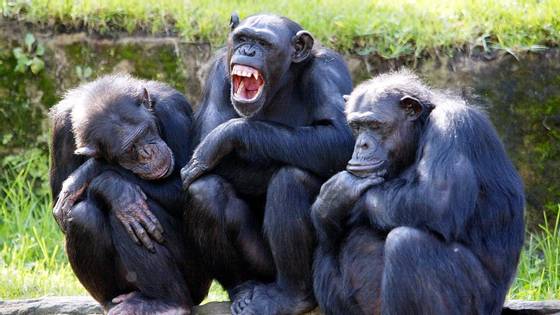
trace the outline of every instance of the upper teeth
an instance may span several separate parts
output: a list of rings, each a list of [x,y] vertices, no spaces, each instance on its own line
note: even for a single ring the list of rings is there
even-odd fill
[[[259,71],[251,67],[240,65],[234,65],[233,69],[232,70],[232,75],[235,75],[239,76],[248,77],[254,76],[255,80],[258,80],[259,76]]]

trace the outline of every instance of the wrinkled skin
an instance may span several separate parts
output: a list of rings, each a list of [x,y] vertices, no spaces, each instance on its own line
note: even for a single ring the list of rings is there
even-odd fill
[[[189,196],[184,217],[197,217],[197,221],[186,222],[189,235],[201,249],[212,247],[213,251],[203,250],[202,258],[212,274],[228,292],[232,301],[232,315],[300,314],[316,306],[311,287],[311,268],[315,238],[309,217],[311,203],[324,180],[343,168],[350,156],[353,140],[344,119],[343,108],[343,95],[351,91],[351,80],[347,68],[340,55],[314,44],[313,37],[294,22],[282,17],[262,14],[249,17],[240,22],[236,15],[232,16],[227,48],[219,52],[208,76],[203,101],[196,115],[197,146],[191,159],[181,171],[183,186]]]
[[[314,263],[314,292],[322,311],[327,315],[360,314],[499,314],[516,267],[523,242],[523,189],[522,184],[488,119],[476,109],[468,106],[463,100],[439,93],[424,86],[414,74],[404,71],[381,75],[357,87],[348,99],[346,106],[347,120],[356,138],[354,151],[345,171],[338,173],[325,183],[312,207],[312,219],[318,235],[318,246]]]
[[[103,139],[93,138],[77,140],[82,146],[75,151],[76,154],[85,156],[91,159],[76,170],[64,181],[53,211],[55,219],[64,232],[66,228],[61,224],[68,215],[69,211],[80,198],[93,178],[109,167],[103,167],[100,162],[95,161],[96,158],[107,161],[116,160],[117,164],[146,180],[155,180],[164,178],[170,175],[174,167],[174,158],[171,150],[161,138],[153,121],[140,121],[136,124],[126,117],[121,117],[121,122],[115,122],[112,127],[111,133],[123,137],[117,141],[113,141],[106,145],[103,152],[97,147],[97,143],[104,143]],[[109,201],[118,218],[125,227],[131,238],[138,244],[142,244],[149,250],[153,251],[152,239],[163,243],[163,229],[155,217],[150,212],[145,201],[146,197],[138,186],[123,182],[123,185],[130,186],[127,194],[115,196]],[[148,90],[144,89],[142,99],[140,100],[141,106],[132,106],[131,110],[142,111],[146,110],[153,111],[153,105]],[[108,119],[100,116],[96,119]],[[135,112],[128,115],[139,115]]]
[[[182,219],[182,193],[178,166],[186,163],[192,151],[191,140],[192,110],[183,95],[162,83],[140,80],[124,75],[112,75],[103,77],[69,91],[61,102],[52,109],[51,118],[53,124],[50,179],[53,198],[58,199],[53,209],[53,215],[64,232],[69,261],[77,277],[88,291],[104,308],[109,314],[144,314],[167,313],[189,314],[193,305],[200,303],[208,291],[211,280],[200,263],[197,252],[183,234]]]

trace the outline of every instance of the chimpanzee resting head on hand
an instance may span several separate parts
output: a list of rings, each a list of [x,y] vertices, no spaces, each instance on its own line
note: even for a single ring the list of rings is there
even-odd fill
[[[50,179],[53,198],[58,199],[52,213],[66,235],[66,248],[70,263],[79,280],[93,297],[111,314],[148,314],[161,313],[186,314],[190,312],[192,305],[200,303],[208,291],[210,281],[182,234],[182,197],[178,167],[190,158],[192,113],[189,103],[181,93],[162,83],[135,79],[127,75],[110,75],[80,86],[68,92],[62,101],[51,110],[51,119],[53,124]]]
[[[524,196],[522,183],[488,118],[478,108],[468,105],[463,99],[427,87],[411,72],[403,70],[378,76],[358,86],[351,94],[346,105],[347,120],[356,137],[354,153],[345,170],[335,175],[324,184],[312,208],[312,218],[319,239],[314,268],[314,290],[321,309],[328,315],[358,314],[500,314],[506,294],[514,276],[524,238],[523,206]]]
[[[168,177],[174,169],[174,161],[173,152],[160,136],[157,121],[154,117],[154,101],[146,87],[142,87],[140,81],[133,91],[130,86],[118,86],[119,80],[111,80],[105,79],[107,86],[103,86],[102,81],[97,81],[97,90],[84,91],[89,87],[85,86],[80,89],[73,90],[66,96],[76,102],[71,112],[73,130],[77,148],[74,153],[88,157],[99,158],[114,162],[138,175],[141,179],[152,180]],[[129,89],[118,93],[105,93],[107,88],[118,89]],[[82,102],[79,98],[85,98]],[[111,109],[107,108],[110,103]],[[95,97],[90,96],[95,93]]]

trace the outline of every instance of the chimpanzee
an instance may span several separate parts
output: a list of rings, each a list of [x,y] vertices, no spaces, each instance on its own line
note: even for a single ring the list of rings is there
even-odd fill
[[[227,49],[218,53],[209,74],[201,107],[194,117],[199,143],[190,161],[181,171],[188,199],[185,216],[191,218],[188,230],[192,239],[197,241],[200,247],[208,249],[202,253],[202,258],[214,277],[227,289],[233,302],[232,314],[298,314],[316,306],[312,291],[312,258],[315,245],[315,235],[310,219],[310,207],[325,179],[343,168],[351,154],[353,143],[352,135],[345,121],[343,95],[351,92],[352,84],[348,69],[339,55],[314,43],[313,37],[298,24],[284,17],[272,15],[253,15],[240,22],[237,15],[233,13]]]
[[[198,304],[207,293],[211,281],[198,261],[196,252],[189,247],[183,236],[181,184],[178,168],[189,160],[191,152],[192,109],[184,96],[170,87],[161,83],[136,79],[126,75],[110,75],[69,91],[61,102],[50,111],[53,125],[50,181],[53,198],[58,199],[53,211],[55,218],[66,235],[66,248],[70,263],[79,280],[93,297],[111,314],[151,314],[162,312],[177,314],[189,314],[193,304]]]
[[[411,71],[402,71],[378,76],[358,86],[352,93],[346,105],[347,120],[356,137],[354,153],[345,170],[337,174],[326,182],[312,208],[312,219],[318,233],[319,244],[314,263],[314,288],[320,307],[327,314],[500,314],[503,301],[515,272],[524,237],[523,207],[524,197],[522,183],[487,117],[483,113],[460,98],[428,88]]]

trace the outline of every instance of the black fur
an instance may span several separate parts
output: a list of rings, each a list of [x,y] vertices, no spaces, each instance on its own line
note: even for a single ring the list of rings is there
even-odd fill
[[[351,81],[347,67],[339,55],[318,45],[311,49],[312,38],[296,23],[285,18],[271,15],[256,15],[235,24],[228,43],[228,49],[218,52],[208,77],[203,100],[195,120],[199,143],[191,161],[182,171],[191,200],[184,216],[194,219],[189,226],[190,238],[197,240],[200,248],[212,248],[203,253],[204,264],[210,267],[213,276],[227,289],[233,301],[232,314],[296,314],[315,307],[311,286],[311,267],[315,238],[309,215],[311,205],[323,180],[340,170],[350,155],[353,141],[343,115],[343,95],[351,91]],[[242,61],[256,67],[267,80],[266,90],[259,102],[249,106],[236,102],[231,93],[230,71],[233,64]],[[260,41],[250,35],[256,30],[275,34],[273,45],[261,45]],[[191,183],[193,171],[203,175]],[[247,38],[239,39],[242,30]]]
[[[182,220],[182,197],[179,169],[190,157],[192,150],[191,138],[192,112],[190,105],[182,94],[162,83],[140,80],[124,75],[113,75],[104,77],[69,91],[61,102],[51,110],[52,134],[50,181],[54,201],[58,198],[64,182],[70,175],[78,177],[93,177],[82,196],[63,219],[62,226],[66,231],[66,248],[71,265],[78,278],[92,296],[107,309],[114,306],[111,300],[121,294],[136,292],[131,298],[115,307],[114,312],[134,312],[140,314],[150,314],[164,310],[180,314],[189,313],[192,305],[200,303],[207,293],[210,281],[197,259],[198,253],[184,240]],[[125,124],[136,126],[140,124],[155,124],[161,138],[172,151],[176,167],[167,178],[145,181],[115,162],[121,154],[119,150],[122,143],[122,129]],[[134,243],[119,221],[110,205],[113,197],[134,199],[129,188],[137,184],[146,195],[149,208],[163,226],[165,243],[155,243],[154,254]],[[99,151],[95,159],[74,154],[75,149],[84,145],[95,146]],[[145,108],[141,107],[143,89],[150,91],[152,104]]]
[[[348,171],[341,172],[325,183],[312,209],[312,218],[319,235],[319,245],[314,266],[315,293],[321,309],[328,314],[500,314],[506,294],[514,276],[524,238],[523,208],[524,198],[522,183],[486,115],[460,98],[428,88],[414,75],[407,70],[378,76],[356,88],[347,105],[348,118],[358,138],[352,163],[348,165]],[[373,129],[372,123],[360,123],[359,116],[371,111],[370,119],[381,120],[396,116],[399,127],[409,124],[392,138],[394,127],[383,126]],[[368,165],[366,155],[376,166],[380,156],[388,156],[388,169],[352,174],[357,169],[356,165]],[[367,147],[376,152],[364,153]],[[414,99],[400,102],[406,96]],[[374,145],[368,145],[369,138]]]

